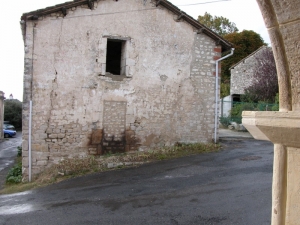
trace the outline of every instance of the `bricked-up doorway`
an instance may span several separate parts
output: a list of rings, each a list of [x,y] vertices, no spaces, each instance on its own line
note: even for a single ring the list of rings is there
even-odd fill
[[[107,43],[106,60],[106,72],[115,75],[125,75],[125,46],[126,42],[124,40],[112,39],[107,39]]]
[[[125,152],[126,140],[125,136],[126,120],[126,112],[127,102],[123,101],[104,101],[103,125],[102,154],[108,153]]]

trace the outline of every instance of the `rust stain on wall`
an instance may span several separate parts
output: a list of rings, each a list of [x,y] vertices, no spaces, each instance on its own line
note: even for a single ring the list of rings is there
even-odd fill
[[[94,130],[93,130],[92,134],[91,143],[92,145],[96,145],[101,144],[101,142],[103,134],[103,130],[101,129],[96,129]]]
[[[134,131],[130,130],[128,130],[123,133],[121,138],[118,136],[113,135],[107,136],[105,135],[105,131],[101,129],[96,129],[92,131],[92,133],[90,143],[88,147],[90,148],[88,149],[94,149],[94,151],[89,151],[89,154],[96,155],[101,155],[109,153],[115,154],[116,153],[120,153],[132,151],[136,151],[140,145],[140,141],[136,136]]]

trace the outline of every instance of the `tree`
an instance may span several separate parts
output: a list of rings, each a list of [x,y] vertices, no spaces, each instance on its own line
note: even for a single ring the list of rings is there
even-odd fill
[[[22,102],[16,99],[9,99],[4,101],[4,120],[7,121],[8,121],[17,128],[21,128],[22,126]]]
[[[230,80],[230,72],[229,68],[240,61],[247,56],[258,49],[259,48],[264,45],[266,45],[263,40],[261,36],[257,33],[251,30],[244,30],[241,32],[236,32],[224,35],[223,38],[232,43],[235,50],[233,55],[222,61],[222,68],[221,73],[222,81],[223,83],[229,80]]]
[[[257,102],[261,101],[270,103],[274,103],[278,92],[278,82],[276,66],[273,54],[271,48],[266,48],[262,50],[262,51],[259,57],[256,57],[256,65],[253,76],[253,81],[252,85],[245,89],[245,94],[242,98],[242,101],[253,102]]]
[[[206,12],[205,12],[204,16],[198,16],[198,21],[212,30],[221,36],[223,36],[230,33],[237,32],[238,30],[238,29],[235,24],[236,23],[230,22],[227,18],[220,16],[222,17],[214,16],[214,17],[210,14]]]
[[[220,87],[220,97],[223,98],[229,95],[230,93],[230,82],[228,82],[228,80],[224,82],[221,82]]]

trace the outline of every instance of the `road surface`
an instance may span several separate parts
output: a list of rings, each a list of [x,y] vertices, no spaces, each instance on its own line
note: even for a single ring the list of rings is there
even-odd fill
[[[143,165],[139,167],[112,171],[84,176],[68,180],[42,188],[17,194],[0,196],[0,223],[5,225],[26,224],[34,225],[43,224],[51,225],[64,224],[80,225],[84,224],[123,225],[154,225],[158,224],[175,225],[269,225],[271,214],[271,192],[273,149],[273,144],[252,139],[247,140],[223,142],[224,148],[219,152],[192,156],[166,161],[161,161]]]

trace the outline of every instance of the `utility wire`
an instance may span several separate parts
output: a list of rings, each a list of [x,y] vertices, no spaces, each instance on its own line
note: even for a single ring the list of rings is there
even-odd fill
[[[215,1],[206,2],[198,3],[191,4],[179,5],[176,6],[188,6],[197,5],[204,4],[213,3],[227,1],[231,1],[229,0],[219,0]]]

